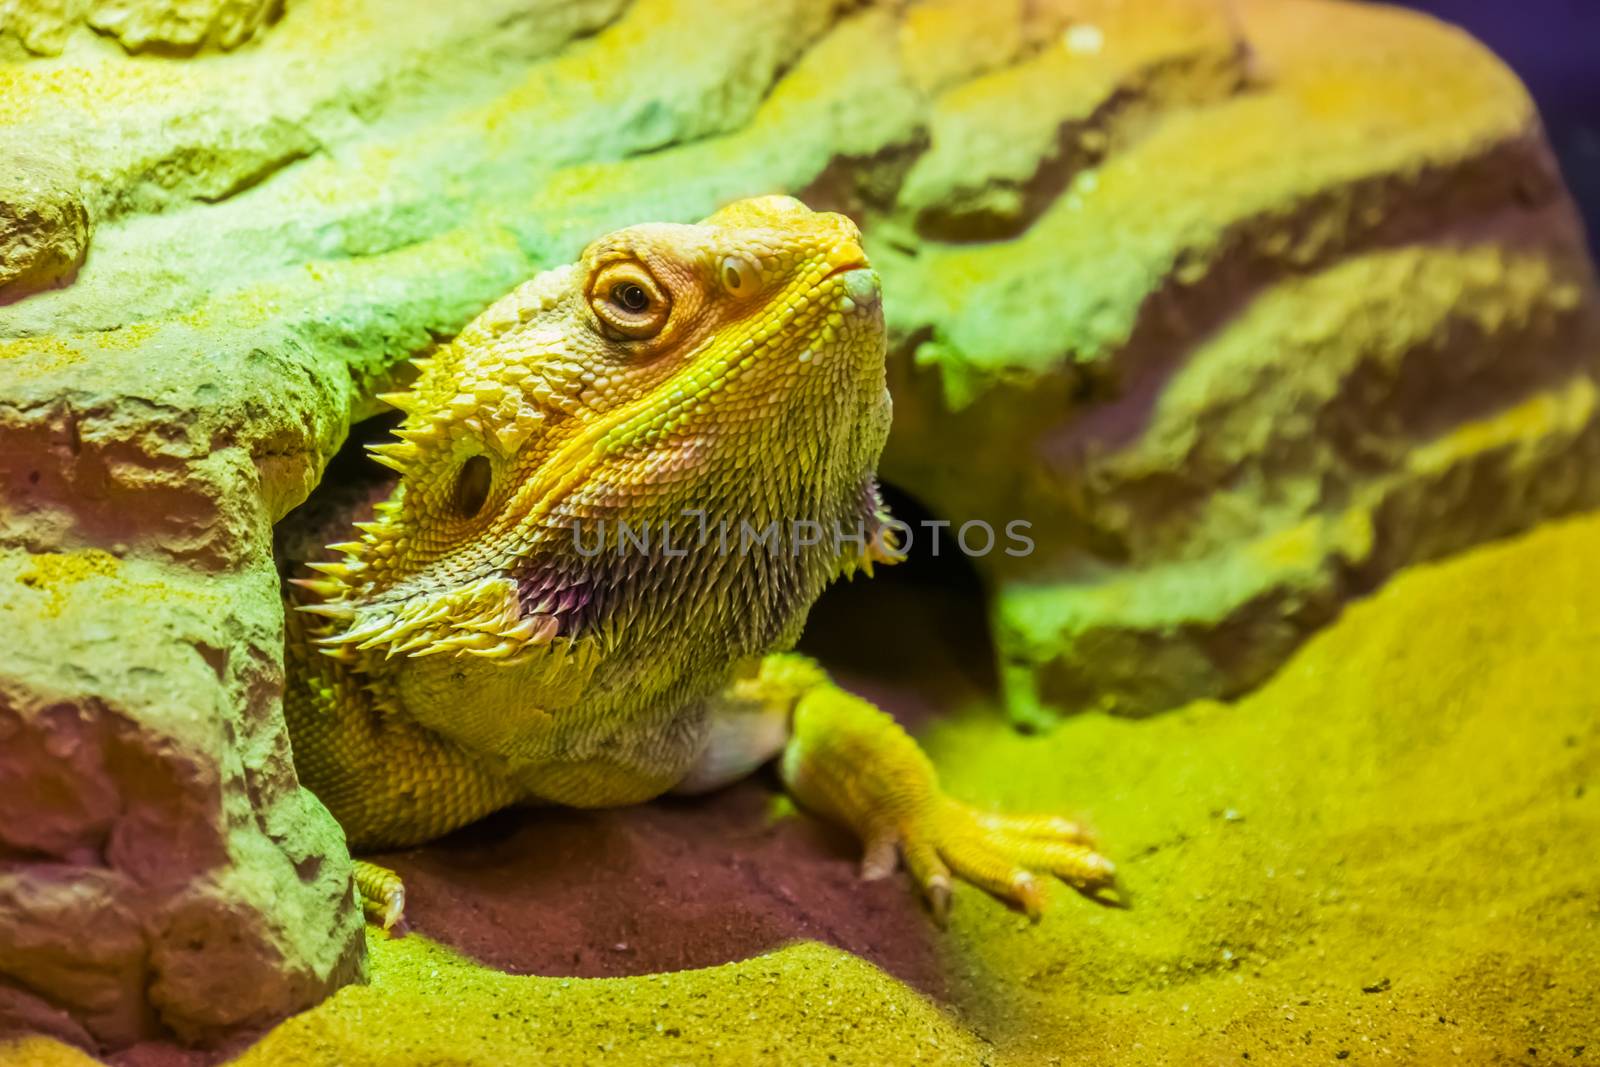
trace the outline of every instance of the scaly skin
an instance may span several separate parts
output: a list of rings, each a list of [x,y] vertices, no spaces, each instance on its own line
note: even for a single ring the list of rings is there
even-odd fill
[[[784,779],[799,803],[853,827],[866,843],[865,876],[888,874],[899,853],[940,919],[948,903],[951,872],[1037,913],[1044,896],[1031,867],[1091,888],[1110,884],[1111,868],[1065,820],[978,814],[941,793],[930,763],[888,715],[833,685],[815,663],[789,653],[816,598],[831,580],[895,558],[873,472],[890,424],[879,288],[851,222],[780,196],[737,202],[696,226],[644,224],[596,240],[575,265],[546,272],[500,300],[422,367],[413,390],[384,398],[407,413],[396,442],[373,449],[377,459],[401,473],[397,489],[333,562],[316,564],[289,627],[287,711],[298,771],[344,826],[354,849],[418,843],[515,802],[608,806],[715,787],[778,755]],[[357,884],[390,924],[404,904],[398,878],[363,863]]]

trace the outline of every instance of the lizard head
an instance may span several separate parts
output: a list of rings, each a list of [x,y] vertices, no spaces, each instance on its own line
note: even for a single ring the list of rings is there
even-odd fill
[[[879,285],[854,224],[842,215],[814,212],[790,197],[766,197],[734,203],[696,225],[650,224],[620,230],[589,244],[576,264],[544,273],[497,302],[422,366],[412,390],[383,397],[407,414],[395,442],[374,447],[375,458],[400,472],[399,485],[355,541],[333,546],[343,561],[316,565],[322,576],[303,582],[320,600],[305,607],[340,623],[322,640],[331,647],[419,655],[448,651],[508,659],[533,646],[575,637],[607,588],[628,582],[685,583],[681,575],[641,577],[639,563],[613,563],[576,551],[584,535],[614,541],[623,522],[636,531],[670,521],[684,537],[686,511],[717,524],[807,520],[884,518],[872,478],[889,422]],[[879,542],[810,564],[830,577],[888,555]]]

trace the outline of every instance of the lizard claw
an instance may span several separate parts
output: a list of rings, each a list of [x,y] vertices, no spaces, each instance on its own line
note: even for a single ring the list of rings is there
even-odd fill
[[[404,885],[398,874],[387,868],[363,860],[353,860],[355,881],[365,914],[370,921],[379,923],[386,932],[391,930],[404,918],[405,900]]]
[[[934,923],[942,929],[946,927],[952,897],[949,880],[943,876],[936,876],[927,884],[921,887]]]
[[[947,797],[937,795],[922,814],[911,819],[898,835],[900,851],[910,874],[923,895],[936,922],[943,926],[952,900],[951,883],[957,877],[1019,907],[1036,922],[1048,904],[1047,884],[1038,874],[1052,875],[1103,902],[1126,906],[1126,899],[1117,886],[1112,862],[1094,850],[1088,834],[1080,825],[1055,816],[993,814],[980,812]]]

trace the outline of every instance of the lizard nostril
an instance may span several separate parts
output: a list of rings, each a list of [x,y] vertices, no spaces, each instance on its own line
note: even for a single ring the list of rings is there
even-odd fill
[[[486,456],[478,455],[467,459],[458,471],[453,496],[453,503],[459,515],[468,518],[476,516],[486,502],[491,485],[492,469]]]

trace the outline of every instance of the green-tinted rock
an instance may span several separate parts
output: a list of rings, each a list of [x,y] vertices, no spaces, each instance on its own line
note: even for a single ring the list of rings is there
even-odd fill
[[[276,700],[282,684],[281,625],[271,564],[205,575],[179,566],[86,549],[60,553],[0,552],[0,623],[7,635],[0,675],[0,1012],[0,1027],[27,1021],[44,1007],[71,1015],[80,1032],[61,1024],[47,1029],[116,1046],[167,1032],[200,1041],[275,1019],[292,1007],[312,1003],[360,973],[360,910],[351,896],[348,859],[337,826],[295,778]]]
[[[0,59],[11,53],[51,56],[59,55],[83,26],[115,39],[128,53],[147,50],[171,54],[191,54],[203,48],[233,49],[251,38],[281,9],[283,0],[12,0],[0,14]]]
[[[52,159],[12,143],[2,147],[18,175],[0,197],[0,301],[11,301],[70,280],[85,259],[92,227],[87,210],[73,184],[70,163],[63,159]]]
[[[942,158],[939,130],[991,144],[1013,127],[1038,144],[1041,104],[1007,120],[1003,92],[982,96],[984,82],[1019,82],[1037,102],[1053,84],[1063,132],[1111,124],[1101,157],[1043,155],[1033,177],[1005,152],[987,152],[977,170],[1029,190],[1067,159],[1070,182],[1010,241],[895,244],[881,256],[892,324],[910,351],[895,371],[896,426],[883,469],[940,516],[1031,524],[1037,550],[1022,559],[994,553],[977,562],[994,594],[994,630],[1012,713],[1035,724],[1093,706],[1137,715],[1254,686],[1345,602],[1412,560],[1427,559],[1600,501],[1593,377],[1600,366],[1600,306],[1578,224],[1539,136],[1533,109],[1512,76],[1473,41],[1416,16],[1376,8],[1261,2],[1238,5],[1247,80],[1229,82],[1221,37],[1208,54],[1163,38],[1160,19],[1142,22],[1097,55],[1141,57],[1084,83],[1082,70],[1049,53],[945,94],[932,150],[912,168],[905,192],[945,189],[959,206],[960,152]],[[1012,226],[985,208],[940,218],[913,202],[922,225]],[[1126,126],[1111,121],[1130,98],[1144,103]],[[1163,72],[1152,95],[1140,71]]]

